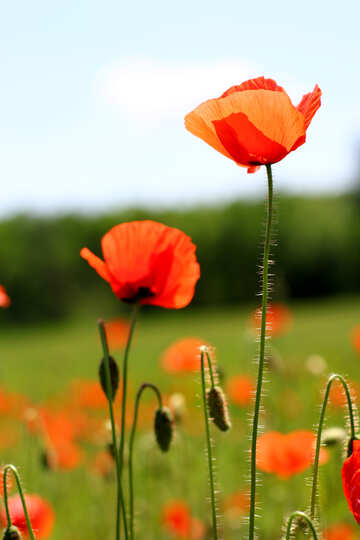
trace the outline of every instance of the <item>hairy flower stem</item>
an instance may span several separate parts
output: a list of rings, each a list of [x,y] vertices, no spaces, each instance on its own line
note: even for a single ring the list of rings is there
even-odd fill
[[[123,369],[122,386],[122,395],[121,418],[121,426],[120,439],[119,456],[120,478],[121,479],[123,467],[124,455],[125,431],[126,402],[127,398],[127,389],[128,367],[128,358],[134,332],[135,325],[139,308],[139,303],[134,304],[131,320],[130,328],[126,345],[124,355]]]
[[[288,520],[286,531],[286,539],[284,540],[290,540],[293,524],[295,520],[300,518],[300,520],[306,521],[307,524],[312,534],[314,540],[318,540],[318,536],[316,530],[312,521],[304,512],[298,511],[294,511],[290,516]]]
[[[254,409],[252,432],[252,436],[250,470],[251,477],[250,492],[249,531],[249,540],[254,540],[255,530],[255,516],[256,494],[256,458],[258,429],[264,366],[265,353],[266,331],[266,320],[268,297],[268,272],[271,237],[273,194],[273,183],[271,165],[266,165],[268,185],[267,216],[265,238],[263,261],[262,292],[262,309],[259,356],[257,384]]]
[[[210,483],[211,502],[212,510],[212,514],[213,530],[214,540],[218,540],[216,511],[215,492],[214,478],[213,465],[212,450],[210,436],[209,418],[207,401],[206,396],[205,368],[204,365],[205,351],[201,349],[201,375],[202,387],[203,403],[205,423],[207,447],[208,463]],[[211,366],[211,363],[208,355],[209,366]]]
[[[105,368],[106,386],[107,390],[106,395],[108,402],[110,422],[111,422],[112,440],[116,469],[117,489],[116,518],[116,540],[120,540],[120,509],[121,509],[124,527],[125,537],[126,540],[128,539],[128,535],[125,505],[121,482],[120,465],[118,450],[116,431],[112,398],[111,400],[112,391],[109,358],[109,352],[104,324],[102,320],[98,320],[98,327],[103,350]]]
[[[34,534],[32,528],[22,488],[18,471],[16,467],[12,464],[4,465],[3,472],[3,482],[4,504],[6,513],[7,523],[7,528],[9,528],[12,524],[11,518],[8,506],[7,478],[8,471],[12,472],[15,478],[18,490],[21,500],[24,512],[26,522],[30,539],[31,540],[35,540]]]
[[[135,438],[138,413],[140,401],[143,391],[147,388],[153,390],[156,395],[158,401],[159,409],[163,408],[162,407],[162,398],[160,392],[156,386],[150,383],[143,383],[140,387],[137,393],[135,407],[133,422],[130,436],[129,445],[129,467],[128,471],[129,475],[129,503],[130,523],[129,527],[130,531],[130,540],[134,540],[134,499],[133,476],[133,450]]]
[[[350,438],[351,440],[355,439],[355,424],[354,411],[349,387],[344,378],[338,374],[332,374],[329,378],[326,386],[317,431],[317,436],[313,472],[313,476],[310,509],[310,518],[314,520],[316,508],[316,499],[318,479],[319,460],[322,431],[324,422],[327,404],[332,383],[336,380],[338,380],[342,383],[346,396],[349,414],[350,426]]]

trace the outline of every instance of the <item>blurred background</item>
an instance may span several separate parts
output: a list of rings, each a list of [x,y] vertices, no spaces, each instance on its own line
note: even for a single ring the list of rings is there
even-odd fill
[[[184,501],[204,524],[200,538],[211,538],[198,373],[168,373],[162,363],[164,351],[180,338],[196,337],[214,346],[226,391],[234,377],[240,377],[239,395],[229,399],[234,428],[229,435],[215,434],[219,474],[219,503],[227,539],[245,537],[247,466],[251,396],[243,402],[243,381],[254,384],[257,344],[250,313],[259,304],[259,271],[263,246],[266,186],[265,170],[250,175],[185,130],[183,117],[201,102],[217,96],[234,84],[262,75],[275,79],[288,93],[295,104],[318,83],[323,92],[322,105],[309,127],[306,143],[273,167],[276,194],[273,248],[272,301],[289,309],[291,324],[274,342],[262,421],[265,431],[312,430],[317,419],[322,390],[327,375],[337,369],[350,378],[359,403],[360,305],[360,73],[358,68],[360,3],[350,0],[334,3],[306,0],[296,6],[286,1],[243,3],[237,1],[127,2],[85,0],[7,2],[0,6],[0,281],[11,299],[11,306],[0,310],[0,459],[21,464],[25,487],[46,497],[57,511],[52,540],[113,538],[114,471],[108,450],[107,412],[97,379],[100,350],[95,320],[129,316],[128,308],[117,300],[106,283],[78,255],[84,245],[101,256],[100,239],[114,224],[135,219],[153,219],[184,230],[195,242],[202,273],[193,302],[186,310],[143,309],[131,353],[131,375],[128,428],[131,424],[136,387],[146,379],[160,386],[168,403],[173,394],[182,394],[187,411],[178,429],[172,453],[164,460],[155,446],[152,430],[153,402],[148,399],[141,415],[136,478],[137,539],[155,540],[185,539],[163,525],[162,507],[174,498]],[[262,505],[259,539],[278,540],[284,516],[308,502],[307,471],[287,479],[264,473],[259,495]],[[330,450],[320,481],[323,525],[330,529],[343,523],[351,529],[347,540],[359,538],[339,485],[343,441]],[[53,437],[63,453],[64,432],[69,439],[64,460],[52,468],[47,441]],[[343,427],[342,389],[329,410],[329,427]],[[239,491],[236,517],[232,504],[229,518],[226,501]],[[122,342],[113,348],[121,361],[125,337],[120,331]],[[326,540],[346,539],[342,531],[339,536],[326,536]]]

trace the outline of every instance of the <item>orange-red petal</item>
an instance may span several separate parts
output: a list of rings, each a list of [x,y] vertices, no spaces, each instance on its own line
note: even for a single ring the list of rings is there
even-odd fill
[[[312,119],[319,108],[321,104],[321,97],[322,93],[318,85],[316,85],[313,91],[303,96],[302,101],[297,105],[297,110],[303,114],[305,121],[305,129],[307,129]]]
[[[111,276],[104,261],[95,255],[87,248],[82,248],[80,252],[80,256],[88,262],[90,266],[94,268],[99,275],[105,280],[109,282],[111,281]]]

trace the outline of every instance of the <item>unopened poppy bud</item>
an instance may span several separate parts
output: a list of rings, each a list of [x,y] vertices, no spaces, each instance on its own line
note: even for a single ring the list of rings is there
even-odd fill
[[[321,443],[326,446],[333,446],[340,443],[343,443],[346,437],[346,432],[343,428],[339,427],[330,427],[332,428],[325,429],[323,432],[321,439]]]
[[[4,532],[2,539],[5,540],[21,540],[22,537],[18,528],[13,525],[10,525],[12,526],[6,528],[4,531]]]
[[[113,401],[115,398],[119,383],[119,372],[117,364],[113,357],[109,356],[108,358],[109,362],[110,379],[111,385],[110,395],[108,394],[107,387],[107,381],[105,359],[102,359],[99,369],[99,377],[101,386],[107,398]]]
[[[168,451],[171,443],[173,432],[173,421],[172,417],[171,412],[167,407],[163,407],[157,410],[155,414],[155,419],[154,426],[156,439],[160,449],[164,452]]]
[[[210,416],[214,424],[222,431],[226,431],[231,428],[231,422],[229,416],[227,404],[225,396],[222,390],[219,386],[215,386],[207,391],[207,402]]]

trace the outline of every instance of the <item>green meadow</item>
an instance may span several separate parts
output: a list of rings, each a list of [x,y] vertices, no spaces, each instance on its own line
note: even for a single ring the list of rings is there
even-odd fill
[[[187,413],[177,430],[169,454],[162,454],[155,444],[151,418],[147,416],[140,423],[135,444],[135,491],[136,539],[141,540],[168,540],[172,538],[161,526],[162,507],[171,500],[184,500],[191,508],[192,514],[204,522],[207,527],[211,526],[204,424],[202,415],[200,377],[196,374],[167,374],[158,363],[162,353],[174,340],[184,337],[200,337],[215,346],[217,362],[223,373],[225,390],[227,378],[237,374],[255,375],[257,343],[249,328],[249,317],[254,305],[222,309],[189,308],[177,311],[147,309],[140,313],[130,357],[130,379],[129,410],[133,410],[135,392],[142,382],[153,382],[166,396],[180,391],[186,398]],[[322,393],[328,373],[339,372],[355,383],[360,379],[359,356],[352,347],[350,337],[352,328],[360,322],[360,297],[339,297],[328,300],[294,303],[289,306],[293,316],[292,328],[284,335],[272,340],[273,359],[267,369],[261,421],[263,431],[278,430],[284,433],[298,429],[313,430],[318,421]],[[92,317],[84,315],[68,322],[22,327],[7,325],[0,331],[1,351],[1,388],[25,394],[34,406],[59,401],[59,407],[68,383],[74,379],[96,380],[101,354],[96,322]],[[10,447],[3,443],[1,462],[12,462],[19,467],[26,492],[41,494],[51,502],[56,511],[56,524],[51,540],[107,540],[113,537],[115,496],[115,478],[95,476],[91,471],[91,460],[101,445],[83,443],[84,459],[79,467],[69,471],[49,470],[43,466],[41,442],[21,426],[18,442]],[[219,516],[226,540],[246,538],[246,523],[240,514],[231,515],[224,508],[224,500],[234,492],[247,490],[251,407],[240,407],[229,403],[233,427],[230,432],[222,433],[211,427],[216,463]],[[279,540],[285,517],[293,510],[306,510],[309,506],[311,469],[285,480],[266,473],[259,473],[258,503],[259,507],[258,532],[262,540]],[[355,523],[342,493],[341,472],[343,448],[336,446],[329,449],[331,459],[320,469],[320,498],[321,522],[325,527],[338,522]],[[326,426],[344,426],[346,413],[342,409],[329,405]],[[327,363],[323,373],[315,374],[308,371],[309,359],[313,355],[321,355]],[[156,406],[153,396],[145,391],[143,405],[145,411]],[[113,354],[121,365],[122,351]],[[9,421],[2,418],[3,430]],[[107,312],[98,314],[106,319]]]

